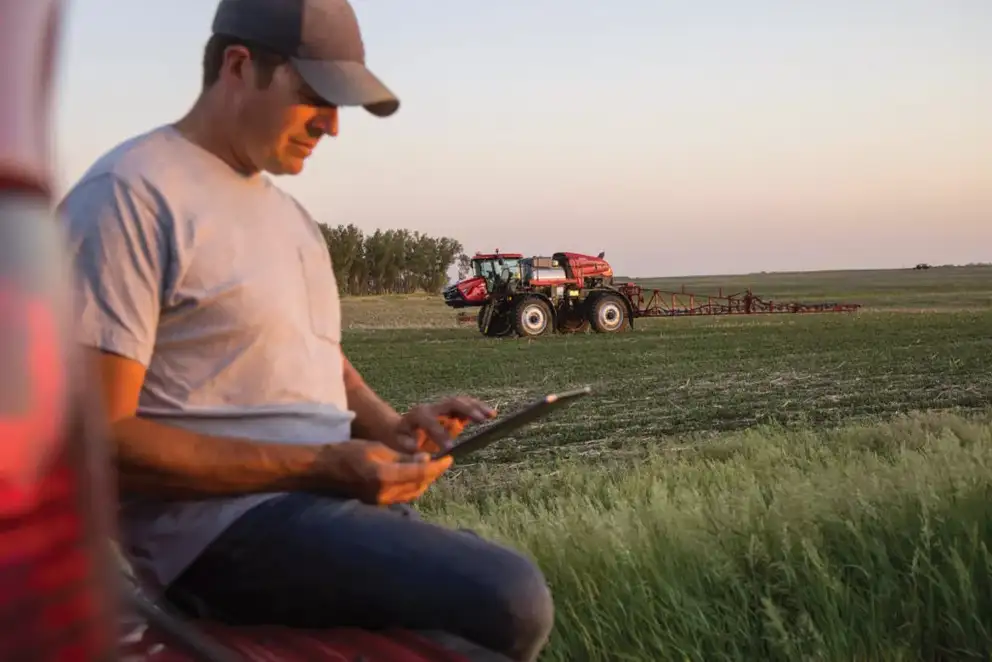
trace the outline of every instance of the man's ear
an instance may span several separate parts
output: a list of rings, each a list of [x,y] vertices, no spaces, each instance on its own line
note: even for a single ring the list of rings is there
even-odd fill
[[[229,77],[242,83],[252,82],[255,74],[250,52],[246,47],[239,45],[232,45],[225,48],[221,64],[220,78]]]

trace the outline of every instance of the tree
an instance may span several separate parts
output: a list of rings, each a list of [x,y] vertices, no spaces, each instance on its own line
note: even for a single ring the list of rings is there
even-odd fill
[[[418,290],[438,295],[446,283],[448,271],[463,252],[463,246],[457,240],[446,237],[437,238],[403,229],[377,230],[368,236],[353,224],[331,227],[320,223],[320,229],[328,248],[339,290],[342,295],[358,296],[372,294],[412,293]]]
[[[457,279],[460,281],[468,277],[472,272],[472,268],[471,257],[464,253],[460,253],[457,259]]]

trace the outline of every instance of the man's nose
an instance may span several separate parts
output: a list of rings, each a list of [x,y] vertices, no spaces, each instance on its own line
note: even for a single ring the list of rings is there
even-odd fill
[[[339,129],[338,114],[338,109],[334,107],[322,108],[314,118],[311,123],[312,131],[323,133],[336,137]]]

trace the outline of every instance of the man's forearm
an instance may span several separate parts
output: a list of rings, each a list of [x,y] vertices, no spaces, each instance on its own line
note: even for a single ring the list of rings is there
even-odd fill
[[[164,499],[198,499],[268,492],[308,489],[313,478],[312,471],[323,446],[265,443],[236,439],[212,437],[138,418],[128,418],[112,424],[111,432],[120,488],[124,493]]]
[[[352,437],[382,442],[391,439],[400,419],[400,414],[372,390],[346,357],[342,354],[345,387],[349,409],[356,414],[352,426]]]

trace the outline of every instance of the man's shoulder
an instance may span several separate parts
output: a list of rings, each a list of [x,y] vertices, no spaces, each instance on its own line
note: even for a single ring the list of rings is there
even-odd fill
[[[164,166],[168,168],[168,152],[174,151],[174,137],[167,127],[161,126],[126,139],[115,145],[99,156],[81,176],[69,191],[74,190],[94,180],[108,177],[127,182],[134,182],[143,177],[152,176]]]
[[[175,185],[195,176],[190,170],[195,164],[195,158],[185,140],[170,125],[163,125],[124,140],[100,155],[70,188],[63,199],[62,204],[71,206],[75,198],[86,197],[89,192],[124,192],[141,200],[146,204],[152,205],[169,196],[169,192],[182,189]]]

